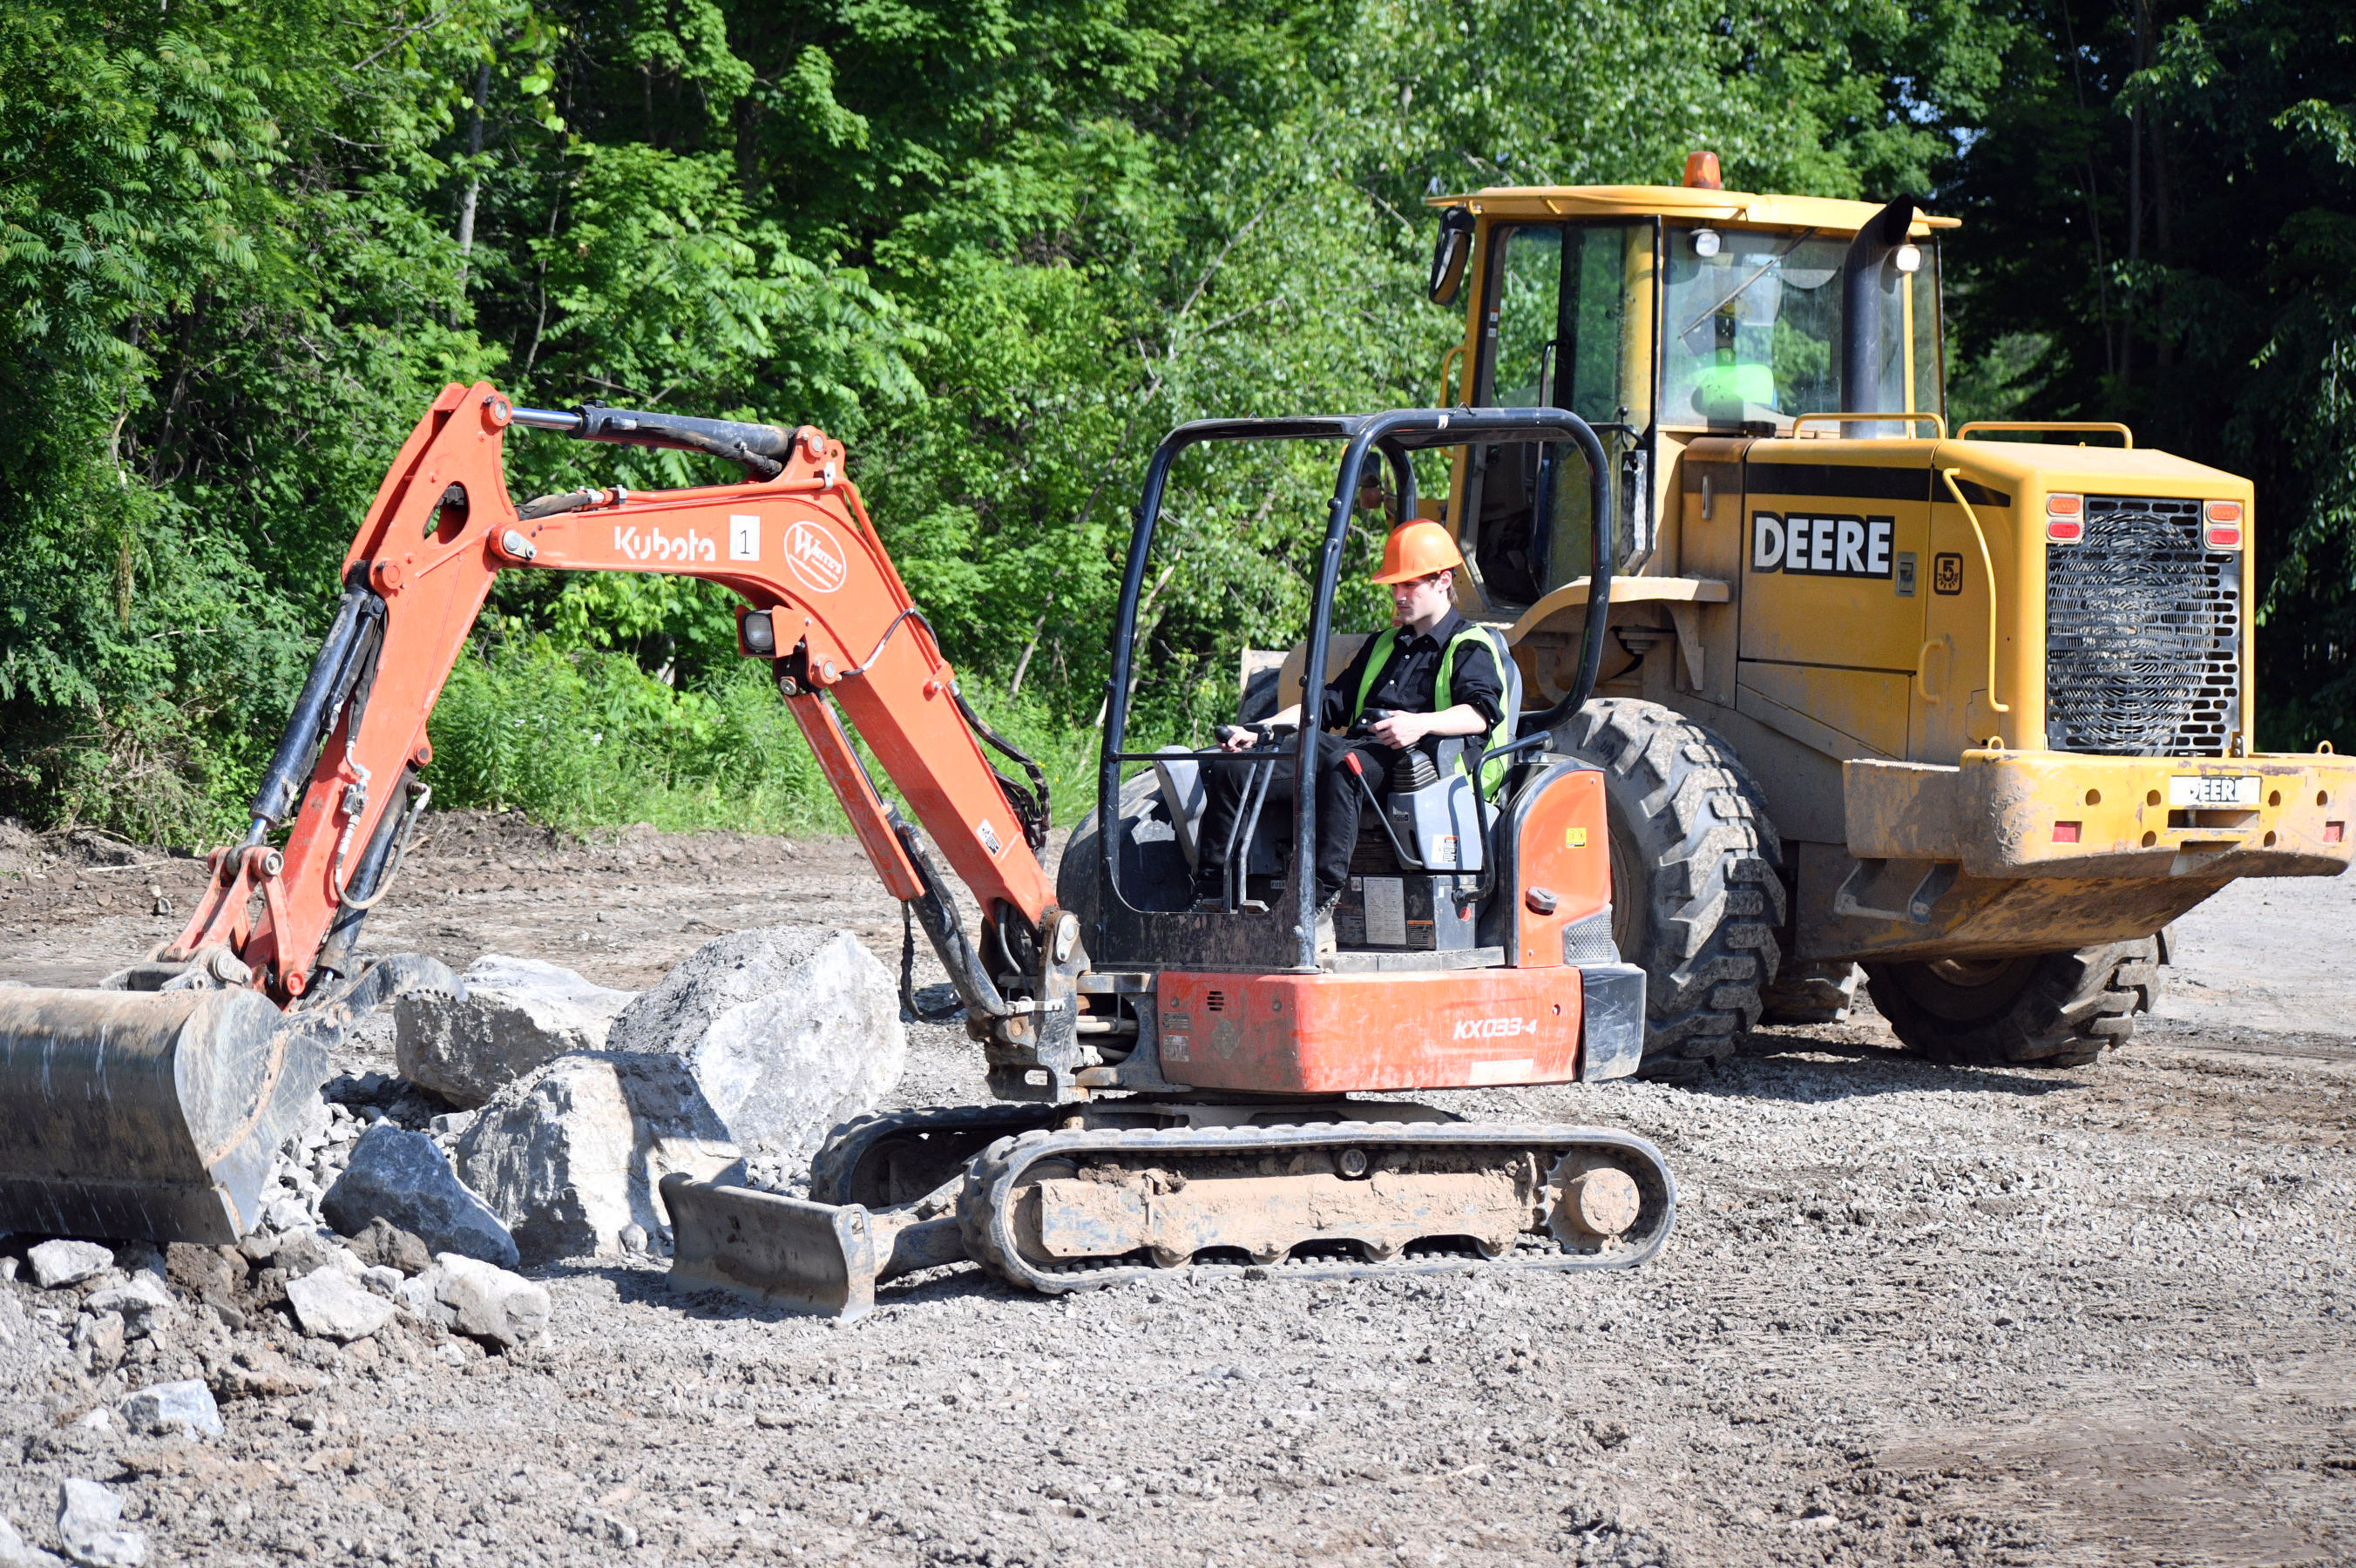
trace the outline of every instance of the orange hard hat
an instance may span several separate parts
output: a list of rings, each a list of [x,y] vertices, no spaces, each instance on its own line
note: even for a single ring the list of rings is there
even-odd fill
[[[1429,520],[1414,520],[1396,528],[1387,539],[1380,571],[1371,579],[1376,584],[1389,585],[1412,581],[1445,570],[1462,567],[1463,559],[1453,537],[1442,524]]]

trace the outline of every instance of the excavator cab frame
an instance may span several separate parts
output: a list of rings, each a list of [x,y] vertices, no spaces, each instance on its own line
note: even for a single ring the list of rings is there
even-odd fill
[[[1127,750],[1141,612],[1153,544],[1174,465],[1189,449],[1210,443],[1323,440],[1344,443],[1328,509],[1313,585],[1303,691],[1321,691],[1326,680],[1335,601],[1361,476],[1373,458],[1388,466],[1401,517],[1417,515],[1411,453],[1510,442],[1569,443],[1588,462],[1599,571],[1592,583],[1579,676],[1553,709],[1523,716],[1519,733],[1505,747],[1470,759],[1472,775],[1502,752],[1528,752],[1585,702],[1601,664],[1612,573],[1608,549],[1610,470],[1599,436],[1580,415],[1556,408],[1398,410],[1364,415],[1195,421],[1175,428],[1158,444],[1147,469],[1116,613],[1107,715],[1098,776],[1098,822],[1119,823],[1124,766],[1169,763],[1174,752]],[[1298,790],[1280,892],[1268,907],[1202,912],[1143,908],[1122,892],[1116,834],[1099,833],[1090,949],[1100,965],[1318,973],[1312,880],[1304,873],[1313,862],[1317,829],[1315,791]],[[1192,752],[1198,765],[1274,767],[1289,753],[1298,777],[1311,777],[1317,730],[1304,723],[1286,752],[1269,749],[1247,753]]]

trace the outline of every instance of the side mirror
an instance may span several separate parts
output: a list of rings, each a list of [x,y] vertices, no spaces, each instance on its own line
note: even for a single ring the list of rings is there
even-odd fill
[[[1442,214],[1426,291],[1432,302],[1444,306],[1453,304],[1461,291],[1463,276],[1471,251],[1474,216],[1469,208],[1459,207],[1447,208]]]

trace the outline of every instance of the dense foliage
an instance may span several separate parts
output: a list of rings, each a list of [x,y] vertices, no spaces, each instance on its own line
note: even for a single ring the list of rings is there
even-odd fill
[[[1966,346],[1979,356],[1970,389],[1987,410],[2128,421],[2142,442],[2251,476],[2258,494],[2260,743],[2301,748],[2335,734],[2348,741],[2356,707],[2356,12],[2336,0],[2030,0],[2008,39],[2005,80],[1944,193],[1967,221],[1951,251],[1972,281],[1957,313]]]
[[[1688,147],[1716,146],[1735,186],[1848,195],[1933,190],[1972,208],[1959,298],[1974,356],[1958,396],[2058,412],[2129,411],[2158,439],[2256,473],[2277,567],[2271,635],[2313,727],[2356,700],[2328,683],[2351,594],[2347,389],[2351,71],[2345,25],[2318,0],[2126,12],[1972,0],[1332,0],[1306,6],[1044,0],[412,0],[356,11],[304,0],[39,0],[0,13],[0,381],[16,423],[0,453],[0,810],[191,838],[235,817],[332,604],[334,566],[391,453],[444,381],[487,377],[524,402],[608,402],[822,424],[851,443],[855,476],[910,581],[983,704],[1073,768],[1103,692],[1106,617],[1145,450],[1162,429],[1194,417],[1425,401],[1453,320],[1419,299],[1428,192],[1501,182],[1673,181]],[[508,574],[435,722],[437,799],[520,804],[559,819],[796,822],[820,809],[815,782],[762,684],[735,660],[726,605],[691,583]],[[1175,731],[1228,699],[1235,646],[1297,635],[1311,467],[1263,453],[1192,475],[1157,571],[1149,710]],[[718,476],[697,460],[521,438],[509,443],[515,489]],[[2140,133],[2162,167],[2129,223],[2118,170]]]

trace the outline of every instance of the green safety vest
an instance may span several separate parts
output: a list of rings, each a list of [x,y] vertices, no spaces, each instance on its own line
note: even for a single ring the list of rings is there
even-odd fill
[[[1459,648],[1475,638],[1486,641],[1497,664],[1500,681],[1500,716],[1486,740],[1487,750],[1501,747],[1508,741],[1504,706],[1505,674],[1503,662],[1509,656],[1494,634],[1482,625],[1469,623],[1451,638],[1444,649],[1435,682],[1433,712],[1442,711],[1454,705],[1451,700],[1452,668]],[[1353,723],[1365,709],[1368,697],[1396,648],[1398,627],[1387,627],[1376,635],[1347,720]],[[1493,797],[1506,770],[1506,759],[1494,758],[1483,763],[1480,784],[1483,797]],[[1461,755],[1456,766],[1463,766]]]

